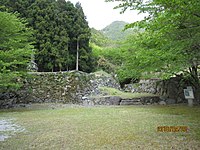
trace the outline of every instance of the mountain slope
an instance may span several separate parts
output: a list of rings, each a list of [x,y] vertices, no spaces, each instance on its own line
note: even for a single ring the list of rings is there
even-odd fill
[[[105,47],[113,43],[113,41],[106,36],[100,31],[93,28],[91,28],[91,37],[90,42],[95,44],[96,45],[100,47]]]
[[[134,30],[130,29],[123,31],[124,28],[127,23],[123,21],[115,21],[109,25],[103,29],[102,28],[101,32],[110,39],[117,41],[122,40],[132,33],[134,32],[132,31]]]

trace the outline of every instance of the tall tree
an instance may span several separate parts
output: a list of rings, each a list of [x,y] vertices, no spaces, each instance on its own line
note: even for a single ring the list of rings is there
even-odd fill
[[[30,24],[35,30],[36,45],[35,46],[37,50],[36,55],[36,61],[38,65],[39,69],[39,71],[55,71],[62,70],[63,59],[62,55],[63,56],[67,50],[62,46],[69,42],[68,41],[68,36],[66,30],[61,30],[63,29],[59,22],[61,22],[59,17],[62,17],[57,14],[56,5],[54,1],[55,0],[37,0],[29,7],[28,14],[29,22]]]
[[[30,39],[31,35],[31,31],[24,26],[26,25],[22,23],[23,21],[18,18],[13,14],[4,12],[0,12],[0,43],[0,90],[1,92],[11,90],[9,89],[18,88],[22,85],[18,82],[19,83],[15,82],[26,73],[28,64],[30,61],[31,55],[33,48],[31,45]]]
[[[56,22],[59,29],[59,30],[56,41],[57,39],[58,41],[53,44],[58,47],[57,48],[57,49],[59,53],[59,66],[60,70],[69,70],[69,66],[71,65],[71,61],[70,57],[69,46],[70,39],[69,38],[69,33],[71,21],[69,14],[68,15],[67,2],[64,0],[58,0],[56,3],[56,11],[55,11],[57,15],[56,16]]]
[[[90,49],[89,45],[90,35],[91,37],[90,29],[82,8],[80,3],[76,3],[75,7],[76,7],[77,10],[76,13],[74,20],[75,20],[74,26],[74,30],[76,31],[74,34],[74,41],[76,44],[76,70],[79,70],[79,65],[81,70],[90,71],[91,71],[92,68],[90,67],[92,66],[91,63],[92,63],[91,60],[91,47]],[[79,63],[80,60],[80,65]]]

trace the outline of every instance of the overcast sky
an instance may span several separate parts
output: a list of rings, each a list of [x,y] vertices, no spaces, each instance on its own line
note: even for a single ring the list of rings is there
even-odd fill
[[[143,15],[138,15],[137,12],[133,11],[128,11],[123,14],[120,14],[120,9],[117,9],[113,10],[113,7],[117,5],[119,3],[115,2],[111,2],[107,3],[103,1],[105,0],[69,0],[75,4],[76,2],[80,2],[86,16],[89,23],[89,26],[99,30],[102,29],[114,21],[124,21],[129,23],[137,21],[142,19],[143,17]]]

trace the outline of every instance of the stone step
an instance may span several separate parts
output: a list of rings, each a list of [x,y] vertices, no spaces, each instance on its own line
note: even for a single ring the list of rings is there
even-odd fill
[[[117,96],[98,96],[94,97],[86,97],[82,98],[83,100],[83,105],[120,105],[121,97]]]
[[[137,98],[138,99],[125,99],[121,100],[120,105],[142,105],[141,99]]]

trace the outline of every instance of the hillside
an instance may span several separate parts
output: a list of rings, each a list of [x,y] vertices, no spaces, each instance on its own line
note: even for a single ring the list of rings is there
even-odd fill
[[[134,32],[132,31],[134,30],[130,29],[123,31],[124,28],[127,23],[123,21],[115,21],[109,25],[103,29],[102,28],[101,32],[110,39],[115,40],[113,41],[118,41],[124,39],[124,38]]]
[[[100,31],[93,28],[91,28],[91,37],[90,42],[95,44],[96,45],[100,47],[106,47],[112,44],[114,42],[106,36]]]

